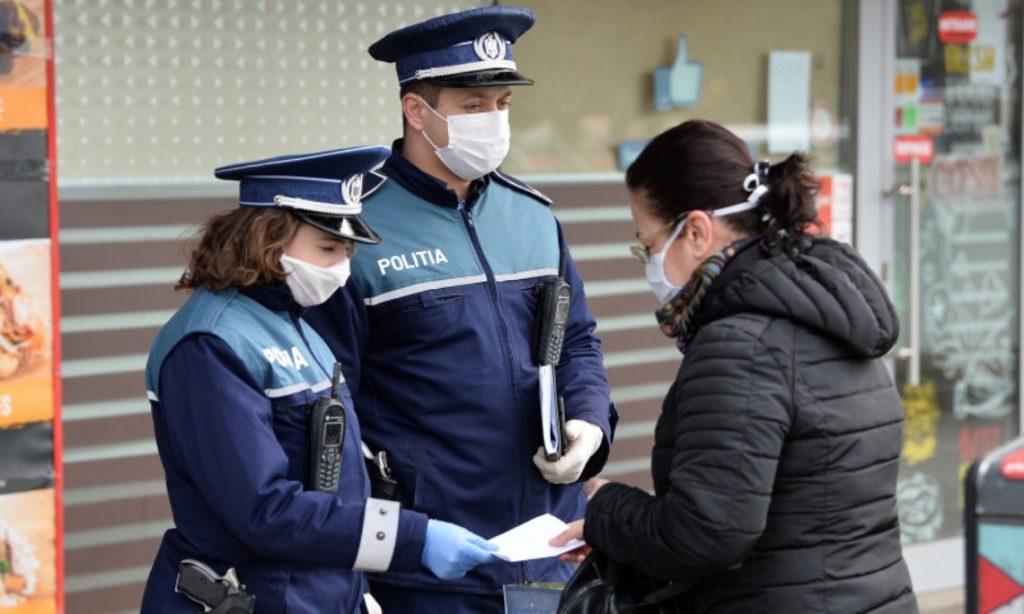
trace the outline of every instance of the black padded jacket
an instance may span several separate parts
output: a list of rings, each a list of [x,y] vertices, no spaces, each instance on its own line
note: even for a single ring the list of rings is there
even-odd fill
[[[807,240],[785,249],[749,240],[711,285],[695,318],[697,329],[657,422],[652,460],[655,494],[620,484],[609,484],[599,490],[589,505],[584,529],[587,542],[612,558],[659,578],[697,581],[676,603],[681,611],[722,613],[917,612],[917,605],[901,549],[895,493],[904,409],[882,358],[898,338],[898,320],[882,284],[852,248],[826,239]]]

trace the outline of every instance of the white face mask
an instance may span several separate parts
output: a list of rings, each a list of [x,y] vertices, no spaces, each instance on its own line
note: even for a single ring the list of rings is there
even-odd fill
[[[673,298],[682,288],[674,284],[667,276],[664,265],[665,254],[686,225],[685,217],[671,233],[664,246],[659,252],[650,255],[645,265],[645,276],[652,290],[662,306]]]
[[[345,284],[350,274],[350,260],[347,258],[337,264],[330,267],[320,267],[292,257],[282,253],[281,260],[281,266],[288,274],[285,280],[296,302],[303,307],[309,307],[323,303],[336,291]]]
[[[673,242],[683,230],[689,218],[684,218],[671,234],[660,252],[651,254],[645,266],[645,276],[658,300],[663,305],[673,298],[682,288],[676,285],[669,280],[665,271],[664,264],[665,255]],[[756,191],[747,202],[721,208],[710,212],[710,217],[722,217],[739,213],[755,208],[763,191]]]
[[[509,110],[442,116],[421,98],[424,105],[448,124],[448,146],[440,149],[430,140],[425,131],[420,131],[444,165],[455,174],[465,180],[471,181],[481,177],[497,169],[508,153],[510,144]]]

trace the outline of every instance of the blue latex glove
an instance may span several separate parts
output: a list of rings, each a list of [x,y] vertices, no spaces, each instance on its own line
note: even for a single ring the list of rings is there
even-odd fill
[[[421,561],[427,568],[439,578],[448,580],[462,577],[470,570],[483,563],[490,561],[494,558],[491,553],[499,548],[495,545],[462,527],[451,523],[430,519],[427,525],[426,538]]]

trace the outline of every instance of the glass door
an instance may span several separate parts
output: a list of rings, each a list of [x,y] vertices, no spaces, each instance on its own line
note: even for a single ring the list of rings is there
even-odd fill
[[[884,3],[882,37],[884,75],[881,120],[883,167],[878,174],[879,204],[859,207],[859,232],[870,232],[874,223],[880,238],[868,242],[869,260],[873,257],[896,303],[901,323],[900,343],[890,356],[907,415],[898,491],[902,537],[918,590],[924,591],[962,584],[962,480],[973,459],[1020,434],[1020,297],[1021,95],[1020,66],[1022,23],[1021,3],[1010,0],[897,0]],[[878,152],[860,151],[861,161]],[[877,211],[876,221],[863,219]]]

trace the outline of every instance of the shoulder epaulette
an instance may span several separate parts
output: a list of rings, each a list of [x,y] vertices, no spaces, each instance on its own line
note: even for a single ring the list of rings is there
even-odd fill
[[[372,171],[363,174],[363,180],[361,198],[362,202],[366,200],[383,186],[383,185],[389,179],[378,171]]]
[[[545,195],[520,180],[516,178],[498,171],[494,171],[490,175],[502,184],[512,189],[532,197],[548,207],[553,206],[553,201]]]

